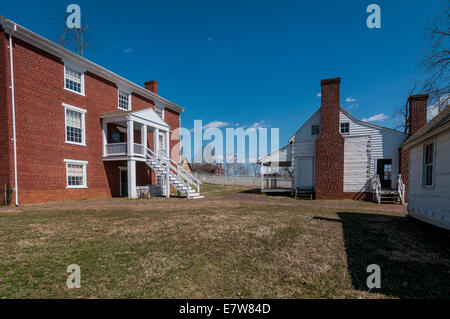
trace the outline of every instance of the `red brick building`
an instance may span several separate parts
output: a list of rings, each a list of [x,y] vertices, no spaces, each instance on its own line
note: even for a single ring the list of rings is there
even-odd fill
[[[0,38],[0,188],[9,185],[14,190],[12,202],[21,204],[102,197],[125,196],[136,198],[139,194],[139,186],[165,185],[161,191],[167,195],[171,185],[188,195],[197,193],[188,185],[199,185],[187,176],[182,177],[177,173],[179,160],[179,136],[180,118],[183,108],[158,95],[158,82],[152,81],[146,82],[143,88],[100,66],[4,18],[1,22]]]

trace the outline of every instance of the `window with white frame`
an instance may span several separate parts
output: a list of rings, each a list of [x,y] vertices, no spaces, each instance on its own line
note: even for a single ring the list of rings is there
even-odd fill
[[[341,133],[346,134],[348,134],[350,130],[350,123],[342,123],[340,124],[341,132]]]
[[[433,185],[433,176],[434,154],[434,146],[433,142],[428,144],[424,145],[424,151],[423,172],[423,186],[426,187],[432,187]]]
[[[82,71],[81,70],[74,67],[69,66],[65,65],[65,88],[68,90],[84,95],[84,75]]]
[[[86,166],[88,162],[83,161],[71,160],[65,160],[66,166],[66,170],[67,188],[87,188]]]
[[[159,117],[162,117],[160,118],[164,119],[164,107],[157,105],[155,108],[155,110]]]
[[[118,105],[119,109],[126,110],[131,110],[131,95],[129,92],[119,89],[118,92]]]
[[[66,143],[82,145],[85,145],[85,116],[86,110],[81,109],[76,107],[65,104],[62,105],[65,107],[65,115],[66,137]]]

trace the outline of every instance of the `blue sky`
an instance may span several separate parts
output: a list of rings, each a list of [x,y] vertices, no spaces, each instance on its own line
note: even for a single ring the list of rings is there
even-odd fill
[[[374,123],[390,127],[394,126],[391,116],[394,108],[402,103],[415,78],[421,77],[416,68],[427,47],[423,32],[428,22],[439,13],[442,2],[437,0],[419,1],[366,0],[327,1],[323,0],[307,1],[181,0],[147,1],[3,1],[0,14],[52,40],[58,39],[61,31],[52,21],[64,21],[66,5],[73,3],[81,5],[83,21],[92,27],[89,31],[91,47],[86,49],[85,57],[141,85],[148,80],[159,80],[160,95],[186,108],[182,116],[182,126],[192,128],[194,119],[202,119],[204,124],[214,121],[250,126],[256,123],[280,128],[280,145],[286,144],[288,139],[320,106],[320,79],[341,76],[341,105],[362,120],[383,113],[389,118]],[[381,8],[382,29],[368,29],[366,25],[366,6],[376,2]]]

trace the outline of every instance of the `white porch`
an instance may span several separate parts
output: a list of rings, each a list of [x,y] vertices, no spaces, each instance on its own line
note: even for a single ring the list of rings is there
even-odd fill
[[[289,144],[281,149],[258,160],[258,163],[261,164],[261,193],[290,193],[293,188],[293,178],[292,171],[293,173],[291,150],[291,145]]]
[[[127,170],[127,193],[128,198],[138,198],[138,191],[143,185],[138,186],[136,182],[137,180],[136,162],[147,162],[148,152],[152,152],[165,157],[169,157],[170,143],[170,128],[166,122],[158,116],[154,110],[150,108],[138,111],[117,111],[101,115],[103,131],[103,161],[127,161],[127,166],[121,170]],[[170,182],[166,180],[160,185],[163,189],[161,193],[168,197],[170,194]],[[148,140],[150,135],[153,141]],[[121,196],[124,195],[121,190]]]

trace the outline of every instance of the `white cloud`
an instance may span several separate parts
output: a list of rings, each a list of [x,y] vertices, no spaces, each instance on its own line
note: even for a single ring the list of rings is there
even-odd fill
[[[257,129],[265,127],[267,127],[267,125],[264,120],[260,120],[262,121],[256,122],[249,127],[249,128],[253,128]]]
[[[224,127],[229,125],[229,123],[221,121],[213,121],[203,126],[204,131],[205,130],[211,128],[217,128]]]
[[[352,103],[358,101],[356,99],[351,97],[347,97],[345,101],[348,103]]]
[[[134,50],[131,48],[127,48],[122,51],[125,53],[130,53]]]
[[[380,121],[378,122],[384,121],[389,118],[389,117],[382,113],[376,115],[374,115],[368,118],[361,119],[363,120],[361,121],[369,122],[373,122]]]
[[[317,93],[316,97],[321,97],[321,93]]]
[[[359,104],[357,103],[353,104],[350,105],[346,107],[349,109],[351,109],[359,106]]]

